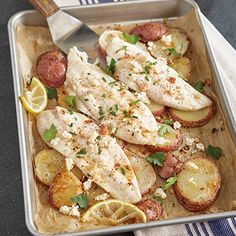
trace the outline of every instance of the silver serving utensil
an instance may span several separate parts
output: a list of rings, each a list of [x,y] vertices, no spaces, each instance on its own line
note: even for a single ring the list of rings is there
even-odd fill
[[[66,13],[59,9],[59,8],[53,0],[28,0],[34,7],[36,9],[45,17],[46,17],[50,32],[54,43],[62,50],[67,53],[71,47],[75,46],[81,51],[85,51],[89,54],[93,48],[98,42],[98,35],[92,30],[84,23],[78,19]]]

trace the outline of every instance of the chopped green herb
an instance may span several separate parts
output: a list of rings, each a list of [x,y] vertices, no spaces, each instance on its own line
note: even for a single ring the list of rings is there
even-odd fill
[[[116,60],[112,58],[110,62],[110,65],[107,65],[105,68],[105,73],[109,74],[110,73],[114,74],[113,73],[115,72],[116,66]]]
[[[106,117],[104,115],[98,118],[99,122],[100,121],[104,119]]]
[[[72,122],[69,126],[69,127],[73,127],[73,123]]]
[[[127,33],[123,33],[123,38],[128,42],[132,44],[136,44],[140,39],[140,36],[136,35],[132,35]]]
[[[85,98],[84,101],[89,101],[89,99],[87,98]]]
[[[181,54],[177,52],[175,48],[168,48],[165,50],[169,51],[169,53],[174,55],[177,56],[181,56]]]
[[[67,104],[68,105],[73,108],[75,107],[75,96],[71,95],[67,96],[66,96],[64,100]]]
[[[165,125],[161,125],[161,126],[158,131],[159,135],[162,137],[166,134],[170,132],[170,128],[169,127]]]
[[[159,196],[155,196],[155,200],[157,200],[162,206],[164,203],[164,199]]]
[[[111,85],[112,85],[116,83],[118,81],[113,81],[108,84]]]
[[[148,76],[145,76],[145,78],[148,82],[149,80]]]
[[[101,120],[105,117],[104,114],[104,113],[101,106],[99,106],[99,112],[98,113],[100,117],[99,120],[101,119]]]
[[[103,93],[102,96],[104,99],[106,97],[105,93]]]
[[[52,99],[57,98],[57,92],[56,88],[54,88],[46,87],[46,90],[48,99]]]
[[[72,131],[68,132],[74,136],[77,135],[75,132],[70,132]]]
[[[88,206],[89,197],[88,196],[86,193],[82,193],[78,195],[71,198],[71,201],[77,203],[78,203],[78,204],[80,208],[85,208],[85,210]]]
[[[117,116],[118,109],[118,105],[117,104],[115,105],[114,106],[109,108],[109,113],[114,116]]]
[[[213,158],[218,160],[222,155],[222,150],[221,148],[216,146],[208,145],[207,150],[206,149],[207,155],[208,155],[212,157],[213,157]]]
[[[102,150],[99,146],[98,150],[98,154],[99,156],[102,152]]]
[[[146,74],[149,74],[150,72],[150,68],[151,68],[150,64],[147,64],[144,68]]]
[[[168,17],[164,17],[163,19],[163,23],[166,24],[168,22],[169,18]]]
[[[57,131],[56,126],[53,124],[51,124],[50,128],[45,130],[45,131],[43,136],[45,141],[50,141],[56,137]]]
[[[127,46],[125,45],[123,46],[115,52],[116,54],[121,51],[124,50],[126,53],[127,49]]]
[[[82,148],[81,150],[76,153],[76,157],[80,158],[84,156],[84,154],[85,156],[87,152],[85,148]]]
[[[147,157],[147,160],[155,165],[162,166],[163,166],[163,164],[165,160],[165,153],[163,152],[157,152],[153,154],[151,154],[151,155]]]
[[[101,140],[101,136],[99,134],[96,138],[96,140]]]
[[[169,188],[176,183],[177,179],[176,173],[175,175],[167,179],[164,186],[164,190],[168,189]]]
[[[140,99],[130,102],[134,105],[135,105],[140,102]]]
[[[73,114],[73,110],[69,108],[67,109],[70,114]]]
[[[201,81],[197,81],[199,82],[193,83],[191,84],[193,88],[195,88],[198,92],[203,93],[204,91],[205,83]]]
[[[132,76],[132,73],[127,74],[130,76]]]
[[[125,169],[122,167],[120,167],[120,170],[123,175],[127,174],[126,173]]]
[[[173,125],[174,124],[173,120],[168,119],[164,119],[163,123],[164,121],[164,124],[169,125]]]
[[[105,82],[107,82],[105,78],[106,77],[102,77],[102,80]]]

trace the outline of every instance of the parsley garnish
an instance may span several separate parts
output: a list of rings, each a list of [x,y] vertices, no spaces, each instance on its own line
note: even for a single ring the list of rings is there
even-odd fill
[[[164,190],[168,189],[169,188],[176,183],[177,179],[176,173],[175,175],[167,179],[164,186]]]
[[[85,210],[88,206],[88,203],[89,199],[87,194],[86,193],[82,193],[76,196],[72,197],[71,196],[71,201],[77,203],[78,203],[78,204],[80,208],[85,208]]]
[[[116,54],[121,51],[124,50],[126,53],[127,49],[127,46],[125,46],[127,45],[123,46],[115,52]]]
[[[50,141],[56,137],[57,131],[56,126],[53,124],[51,124],[50,128],[45,130],[45,131],[43,136],[45,141]]]
[[[173,123],[173,120],[168,119],[164,119],[163,123],[167,125],[173,125],[174,121]]]
[[[85,98],[84,101],[89,101],[89,99],[87,98]]]
[[[131,118],[136,118],[137,120],[138,117],[134,115],[132,115],[126,110],[123,111],[124,117]]]
[[[135,105],[140,102],[140,99],[130,102],[134,105]]]
[[[71,132],[71,130],[69,133],[74,136],[77,135],[75,132]]]
[[[128,42],[132,44],[136,44],[140,39],[140,36],[136,35],[132,35],[127,33],[123,33],[123,38]]]
[[[101,140],[101,136],[99,134],[96,138],[96,140]]]
[[[101,120],[105,117],[104,114],[104,113],[101,106],[97,107],[99,108],[99,113],[98,113],[100,117],[99,116],[99,120]]]
[[[105,93],[103,93],[102,96],[104,99],[106,97]]]
[[[109,109],[109,113],[114,116],[117,116],[118,109],[118,105],[117,104],[113,107],[110,107]]]
[[[162,137],[166,134],[170,132],[170,128],[169,127],[165,125],[161,125],[161,126],[158,131],[159,135]]]
[[[191,84],[193,88],[195,88],[198,92],[203,93],[204,91],[204,89],[205,83],[201,81],[197,81],[199,82],[193,83]]]
[[[116,60],[112,58],[110,62],[110,65],[107,65],[105,68],[105,73],[109,74],[110,73],[114,74],[113,73],[115,72],[116,66]]]
[[[81,150],[76,153],[76,157],[80,158],[84,156],[85,154],[86,156],[86,152],[87,153],[85,148],[82,148]]]
[[[151,155],[147,157],[147,160],[155,165],[162,166],[163,166],[163,164],[165,160],[165,153],[163,152],[157,152],[153,154],[151,154]]]
[[[67,108],[68,112],[71,114],[73,114],[73,110],[69,108]]]
[[[102,80],[105,82],[107,82],[105,78],[106,77],[102,77]]]
[[[102,150],[99,146],[98,150],[98,154],[99,156],[102,152]]]
[[[164,199],[159,196],[155,196],[155,200],[157,200],[162,206],[164,203]]]
[[[74,106],[75,108],[75,96],[69,95],[70,96],[66,96],[64,100],[67,104],[68,105],[73,108]]]
[[[120,167],[120,170],[123,175],[127,174],[126,173],[125,169],[122,167]]]
[[[174,55],[177,56],[183,56],[181,54],[177,52],[175,48],[168,48],[165,50],[169,51],[169,53]]]
[[[54,88],[46,87],[46,90],[48,99],[52,99],[57,98],[57,92],[56,88]]]
[[[150,64],[147,64],[144,69],[146,74],[149,74],[150,72],[150,68],[151,68]]]
[[[207,155],[208,155],[212,157],[213,157],[213,158],[218,160],[222,155],[222,150],[221,148],[216,146],[208,145],[207,150],[206,149]]]

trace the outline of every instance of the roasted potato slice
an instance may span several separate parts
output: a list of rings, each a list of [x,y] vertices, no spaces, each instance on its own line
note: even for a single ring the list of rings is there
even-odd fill
[[[140,157],[135,154],[134,154],[127,150],[124,150],[126,154],[130,161],[132,167],[136,176],[141,193],[143,195],[147,194],[154,185],[155,185],[156,181],[156,174],[151,164],[144,158]]]
[[[168,30],[170,34],[165,35],[159,40],[152,42],[150,41],[147,43],[148,49],[151,55],[156,58],[163,57],[167,59],[168,60],[181,57],[183,55],[184,55],[187,50],[189,45],[189,41],[187,35],[183,33],[178,29],[173,28]]]
[[[47,149],[49,150],[43,150],[41,151],[36,155],[34,163],[35,163],[35,173],[37,177],[40,181],[46,185],[50,185],[55,175],[61,171],[65,170],[65,157],[56,151],[52,149]]]
[[[221,178],[220,173],[216,165],[211,161],[207,159],[203,158],[193,158],[195,159],[190,159],[185,162],[182,167],[182,171],[177,175],[177,183],[173,186],[176,198],[180,203],[185,208],[190,211],[194,212],[198,212],[203,211],[212,206],[216,199],[219,193],[221,186]]]
[[[204,125],[210,121],[214,115],[216,110],[216,108],[214,104],[210,106],[196,111],[184,111],[172,108],[169,108],[168,111],[169,116],[174,120],[180,122],[182,126],[187,127],[199,127]]]
[[[184,79],[185,80],[189,80],[191,71],[191,62],[189,58],[187,57],[180,57],[169,61],[169,66],[173,68],[173,69],[179,73],[180,77]]]
[[[80,180],[71,172],[65,171],[58,173],[53,180],[48,191],[49,201],[51,205],[57,208],[59,208],[65,205],[70,206],[72,206],[76,204],[71,201],[71,198],[78,195],[83,192],[82,184]]]
[[[165,106],[159,104],[153,101],[150,101],[150,103],[146,105],[148,106],[148,107],[155,117],[159,117],[160,116],[164,113],[166,109],[165,110]]]

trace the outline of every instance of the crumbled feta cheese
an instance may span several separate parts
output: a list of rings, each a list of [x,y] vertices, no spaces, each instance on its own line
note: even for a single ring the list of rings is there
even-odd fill
[[[87,191],[91,188],[92,180],[91,179],[87,179],[83,184],[83,188],[86,192]]]
[[[197,142],[196,147],[199,151],[203,151],[204,153],[205,149],[205,148],[203,144],[202,143],[198,143]]]
[[[161,41],[165,43],[165,44],[169,46],[171,44],[172,40],[171,34],[167,34],[169,35],[163,35],[161,39]]]
[[[71,206],[73,207],[67,206],[66,205],[61,207],[60,206],[59,212],[60,212],[64,214],[76,217],[80,217],[79,207],[78,205],[76,206]]]
[[[58,137],[53,139],[50,141],[51,144],[55,146],[56,145],[57,145],[60,139]]]
[[[168,197],[167,196],[163,189],[161,188],[157,188],[155,192],[154,193],[155,198],[157,196],[159,196],[164,199],[164,198]]]
[[[68,139],[72,138],[72,134],[68,133],[70,132],[64,131],[63,131],[62,135],[64,138],[68,138]]]
[[[187,161],[187,166],[191,168],[196,170],[200,168],[193,162],[189,161],[188,163]]]
[[[99,195],[95,197],[95,200],[98,201],[107,200],[105,199],[109,198],[110,195],[106,193]]]
[[[195,139],[194,138],[190,138],[186,137],[186,143],[189,147],[190,146],[195,142]]]
[[[175,121],[173,125],[173,128],[176,129],[180,129],[181,128],[181,124],[177,121]]]
[[[73,169],[74,165],[74,163],[72,159],[73,158],[65,158],[65,162],[66,170],[69,171],[72,169]]]

